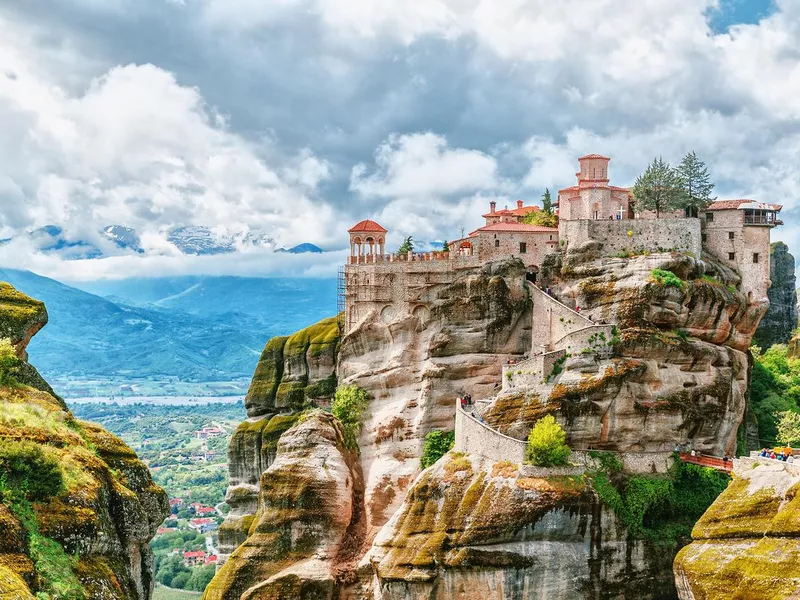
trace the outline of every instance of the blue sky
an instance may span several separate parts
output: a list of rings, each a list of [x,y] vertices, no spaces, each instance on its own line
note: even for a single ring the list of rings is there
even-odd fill
[[[756,24],[763,18],[771,14],[777,8],[773,0],[720,0],[718,6],[709,9],[708,14],[711,28],[716,33],[727,33],[731,26],[746,24]]]
[[[211,226],[222,235],[271,235],[282,247],[308,241],[333,250],[347,246],[346,229],[361,218],[375,218],[390,230],[389,246],[412,234],[418,240],[452,239],[479,224],[488,202],[532,201],[573,181],[577,156],[595,151],[609,155],[612,184],[629,185],[656,154],[675,162],[692,149],[706,161],[720,197],[748,197],[783,204],[786,226],[774,232],[794,249],[800,240],[795,224],[800,185],[800,0],[636,0],[507,0],[279,0],[0,0],[0,240],[49,224],[61,225],[69,237],[101,243],[99,231],[111,223],[135,228],[147,253],[65,263],[21,242],[0,248],[0,265],[29,267],[65,278],[238,269],[256,273],[275,268],[269,258],[194,260],[178,254],[165,240],[169,228],[191,225]]]

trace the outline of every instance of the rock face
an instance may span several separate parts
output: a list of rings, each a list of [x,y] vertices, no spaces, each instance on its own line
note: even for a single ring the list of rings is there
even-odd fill
[[[611,450],[629,452],[670,452],[677,443],[689,443],[697,450],[714,455],[733,454],[746,403],[748,363],[745,351],[765,306],[748,306],[746,297],[734,287],[734,276],[715,263],[672,252],[627,258],[599,258],[586,251],[551,256],[553,261],[545,271],[545,284],[551,288],[554,296],[569,306],[577,306],[596,323],[616,323],[613,356],[598,355],[591,346],[570,348],[558,372],[549,374],[545,383],[499,395],[483,415],[493,427],[517,439],[525,439],[534,422],[546,414],[554,414],[568,433],[568,443],[574,448]],[[654,269],[677,274],[675,285],[663,285],[652,278]]]
[[[770,272],[771,286],[768,291],[770,307],[762,320],[754,337],[755,344],[764,349],[769,348],[772,344],[788,343],[792,336],[792,332],[798,327],[798,317],[795,266],[795,259],[784,242],[776,242],[771,245],[770,260]]]
[[[670,453],[676,444],[689,442],[698,450],[719,455],[733,452],[745,405],[748,366],[746,352],[766,305],[748,303],[737,274],[712,260],[671,252],[620,258],[603,257],[599,248],[591,243],[548,257],[539,275],[568,313],[577,306],[596,323],[616,323],[611,339],[603,339],[604,352],[571,347],[558,368],[527,389],[516,387],[512,394],[501,391],[502,365],[550,342],[534,338],[536,302],[521,261],[512,260],[461,271],[447,284],[432,283],[420,292],[426,315],[378,311],[364,316],[340,341],[331,334],[298,333],[303,351],[286,353],[287,339],[269,341],[248,396],[248,419],[231,442],[229,503],[234,507],[219,536],[225,552],[233,552],[207,592],[207,599],[302,597],[313,598],[583,598],[675,598],[671,580],[671,555],[633,540],[582,479],[519,475],[515,465],[480,464],[475,457],[457,457],[418,474],[423,438],[431,429],[453,429],[454,399],[463,392],[489,404],[483,416],[492,427],[523,440],[538,417],[555,414],[574,448]],[[296,502],[272,499],[273,482],[281,482],[301,455],[315,456],[308,449],[287,464],[280,448],[306,421],[286,430],[318,381],[334,381],[333,364],[337,383],[356,384],[372,395],[359,439],[360,460],[339,477],[340,484],[355,487],[330,492],[330,502],[341,509],[342,519],[309,545],[325,565],[303,552],[276,555],[268,522],[301,530],[314,521]],[[358,568],[341,554],[343,530],[358,527],[362,547],[343,543],[361,562]],[[324,340],[317,368],[310,357],[314,339]],[[362,497],[358,520],[355,505],[342,508],[340,499]],[[339,582],[338,595],[330,593],[329,581]],[[670,283],[655,278],[654,273],[668,273]],[[316,420],[319,436],[328,426]]]
[[[148,600],[152,596],[154,559],[148,544],[160,523],[169,511],[166,493],[154,484],[147,468],[123,442],[98,426],[76,420],[31,365],[24,361],[28,340],[48,321],[44,307],[5,284],[0,284],[0,337],[9,337],[20,358],[10,371],[14,381],[0,388],[0,448],[43,456],[59,466],[65,489],[50,497],[29,504],[13,485],[3,493],[0,505],[0,597],[30,599],[39,592],[59,597],[113,600]]]
[[[583,476],[536,476],[508,463],[485,464],[452,453],[422,474],[410,490],[403,505],[375,539],[368,558],[381,585],[371,593],[385,600],[425,599],[542,598],[553,599],[606,598],[670,598],[670,557],[641,541],[630,540],[611,511],[603,506]]]
[[[800,596],[800,469],[777,461],[742,459],[734,462],[734,479],[697,523],[692,533],[695,541],[681,550],[675,560],[675,582],[681,600],[766,599],[788,599]]]
[[[262,475],[257,512],[252,522],[247,540],[233,552],[207,589],[204,596],[208,600],[274,598],[329,598],[342,583],[342,576],[352,571],[363,541],[362,498],[363,483],[356,454],[346,449],[338,422],[329,414],[318,411],[309,415],[281,436],[274,461]]]

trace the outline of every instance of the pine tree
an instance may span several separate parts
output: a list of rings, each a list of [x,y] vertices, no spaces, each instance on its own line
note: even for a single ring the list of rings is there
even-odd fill
[[[408,236],[400,247],[397,253],[403,254],[407,254],[413,252],[414,246],[413,240],[412,236]]]
[[[543,208],[543,212],[547,214],[552,214],[552,202],[550,193],[549,188],[546,188],[545,192],[542,199]]]
[[[648,166],[644,173],[637,178],[632,189],[636,211],[655,210],[657,219],[661,212],[667,210],[673,210],[681,207],[680,200],[682,192],[679,179],[674,169],[659,156]]]
[[[699,159],[693,151],[685,155],[676,169],[676,174],[679,180],[681,190],[680,207],[687,209],[687,213],[695,213],[700,209],[705,208],[713,200],[710,196],[714,186],[710,181],[710,177],[704,162]]]

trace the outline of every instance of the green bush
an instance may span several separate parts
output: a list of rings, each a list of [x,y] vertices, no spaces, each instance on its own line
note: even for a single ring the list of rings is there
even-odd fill
[[[610,453],[589,453],[600,460],[600,468],[590,474],[594,488],[602,502],[611,508],[633,537],[646,538],[658,543],[675,544],[679,537],[688,542],[693,525],[727,486],[730,478],[727,474],[693,464],[684,463],[677,458],[669,473],[664,475],[626,475],[621,472],[621,463],[610,458]]]
[[[216,571],[216,567],[213,565],[206,565],[204,566],[193,569],[191,574],[187,581],[184,589],[195,591],[204,591],[213,577]]]
[[[434,464],[443,456],[452,449],[455,439],[455,434],[452,430],[447,432],[438,430],[435,430],[428,433],[425,437],[421,461],[421,467],[424,469]]]
[[[0,338],[0,386],[16,386],[17,382],[14,376],[17,368],[20,362],[12,345],[10,339],[6,338]]]
[[[566,464],[571,450],[565,443],[566,435],[564,431],[552,415],[548,415],[537,421],[529,435],[526,450],[526,462],[538,466],[557,466]]]
[[[665,287],[674,287],[682,290],[686,283],[676,275],[670,271],[659,269],[653,269],[651,272],[651,278],[657,283]]]
[[[358,435],[361,431],[363,414],[369,402],[369,396],[366,391],[354,385],[347,385],[338,387],[331,403],[331,412],[342,424],[345,446],[351,450],[358,450]]]
[[[61,467],[56,459],[46,454],[38,444],[28,441],[4,440],[0,447],[0,490],[6,494],[23,497],[33,500],[43,500],[60,493],[64,490],[64,482]]]

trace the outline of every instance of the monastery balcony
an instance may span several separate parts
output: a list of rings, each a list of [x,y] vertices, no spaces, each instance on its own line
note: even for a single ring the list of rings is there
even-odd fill
[[[782,220],[771,217],[760,215],[744,215],[744,224],[746,225],[767,226],[772,227],[783,224]]]

